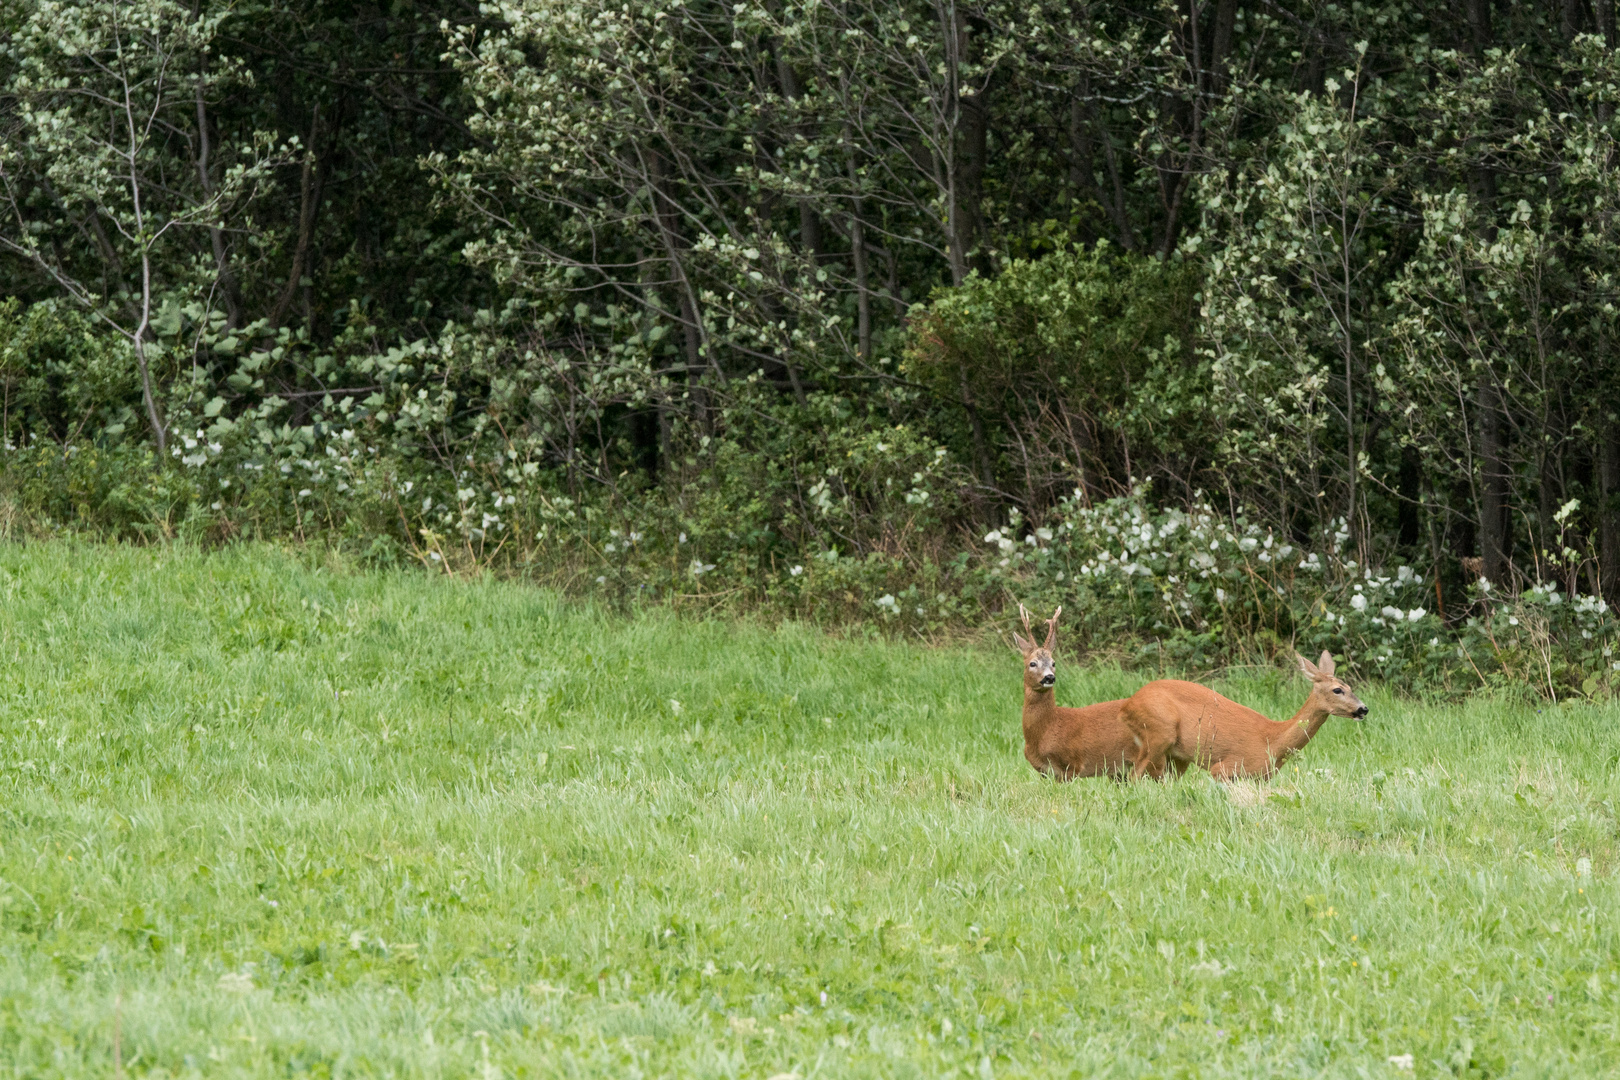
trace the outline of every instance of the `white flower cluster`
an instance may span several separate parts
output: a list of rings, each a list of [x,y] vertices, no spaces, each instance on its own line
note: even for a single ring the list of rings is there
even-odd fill
[[[1430,613],[1421,604],[1409,607],[1391,601],[1414,597],[1420,590],[1425,578],[1409,566],[1401,565],[1394,576],[1376,574],[1369,568],[1360,568],[1359,580],[1353,581],[1348,599],[1351,618],[1365,617],[1366,626],[1388,630],[1408,624],[1418,624]],[[1347,623],[1346,613],[1335,614],[1328,606],[1324,597],[1321,606],[1321,615],[1328,622],[1344,627]],[[1354,572],[1358,569],[1352,560],[1344,564],[1344,569]]]
[[[183,433],[177,429],[172,433],[180,438],[181,442],[171,446],[171,455],[180,458],[183,465],[189,468],[196,468],[207,464],[222,452],[223,448],[221,443],[209,440],[202,429],[197,429],[194,437]]]
[[[1206,501],[1186,510],[1153,508],[1143,489],[1124,497],[1088,505],[1080,491],[1060,505],[1049,524],[1029,532],[1025,546],[1017,544],[1018,523],[986,533],[988,572],[1045,578],[1057,586],[1056,595],[1085,586],[1096,598],[1157,605],[1161,627],[1206,630],[1217,622],[1245,621],[1253,625],[1319,626],[1387,656],[1414,647],[1417,635],[1434,636],[1441,626],[1431,611],[1432,594],[1423,574],[1404,564],[1387,573],[1360,565],[1344,550],[1350,531],[1342,518],[1329,522],[1313,551],[1244,519],[1219,513]]]

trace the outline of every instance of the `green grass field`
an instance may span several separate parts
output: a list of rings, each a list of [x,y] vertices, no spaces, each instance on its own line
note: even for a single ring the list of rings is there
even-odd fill
[[[814,632],[600,614],[522,586],[350,572],[252,546],[215,554],[43,544],[0,549],[0,1076],[112,1077],[116,1028],[126,1076],[779,1076],[1399,1076],[1389,1057],[1411,1054],[1416,1076],[1595,1076],[1620,1070],[1620,946],[1616,926],[1618,709],[1581,704],[1421,706],[1360,687],[1373,712],[1363,726],[1336,720],[1274,783],[1220,788],[1200,774],[1164,786],[1039,779],[1021,759],[1019,666],[1012,653],[833,640]],[[1291,713],[1304,686],[1281,673],[1221,687],[1277,717]],[[1128,694],[1136,676],[1060,668],[1060,702]]]

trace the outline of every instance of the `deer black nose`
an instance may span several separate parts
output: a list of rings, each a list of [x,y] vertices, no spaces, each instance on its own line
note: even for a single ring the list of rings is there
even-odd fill
[[[1368,715],[1368,708],[1364,704],[1352,713],[1353,718],[1362,719]]]
[[[1046,673],[1040,681],[1042,685],[1051,685],[1055,683],[1055,673]]]

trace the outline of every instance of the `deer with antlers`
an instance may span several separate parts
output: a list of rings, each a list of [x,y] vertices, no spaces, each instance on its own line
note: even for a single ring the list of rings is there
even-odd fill
[[[1369,710],[1336,675],[1333,656],[1325,650],[1316,664],[1298,656],[1299,667],[1312,681],[1309,697],[1291,721],[1276,722],[1201,685],[1176,679],[1150,682],[1120,706],[1121,720],[1135,738],[1133,780],[1147,775],[1160,780],[1168,767],[1179,775],[1194,763],[1207,769],[1217,780],[1271,776],[1284,760],[1304,747],[1331,715],[1363,719]]]
[[[1135,756],[1136,742],[1121,720],[1122,699],[1078,708],[1056,706],[1054,698],[1056,675],[1053,652],[1057,622],[1063,608],[1059,607],[1048,621],[1044,643],[1037,645],[1027,609],[1019,605],[1025,636],[1013,633],[1014,644],[1024,659],[1024,702],[1022,719],[1026,758],[1035,769],[1061,780],[1104,775],[1123,779]]]

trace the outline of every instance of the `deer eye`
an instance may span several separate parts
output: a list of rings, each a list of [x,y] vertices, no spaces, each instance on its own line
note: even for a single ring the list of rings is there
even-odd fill
[[[1037,666],[1037,662],[1032,661],[1029,663],[1029,667],[1034,668]]]
[[[1332,691],[1336,694],[1343,695],[1345,690],[1341,687],[1335,687]]]

